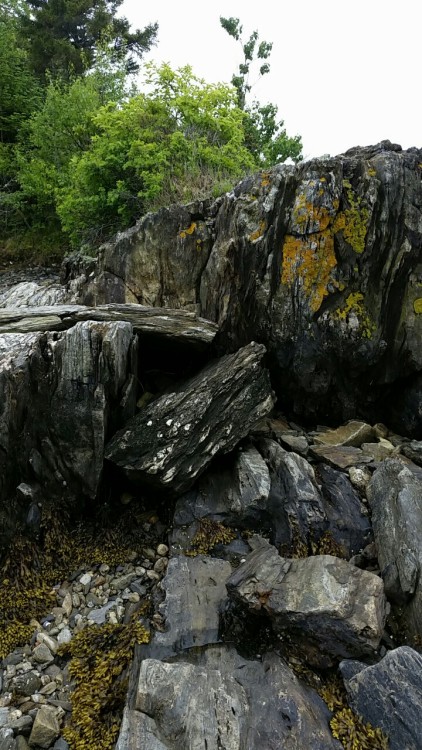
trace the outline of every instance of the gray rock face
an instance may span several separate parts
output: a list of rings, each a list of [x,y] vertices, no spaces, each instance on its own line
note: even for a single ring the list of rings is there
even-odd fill
[[[283,636],[288,635],[309,662],[315,665],[326,666],[338,659],[373,653],[378,647],[383,631],[385,619],[385,600],[382,581],[374,574],[359,570],[347,562],[328,555],[317,556],[301,559],[288,559],[280,557],[275,549],[264,543],[251,553],[227,581],[227,588],[230,598],[242,606],[249,615],[262,611],[268,614],[275,632]]]
[[[410,635],[422,635],[422,584],[420,576],[422,560],[421,541],[422,527],[422,482],[401,461],[392,459],[384,462],[374,475],[368,486],[368,497],[372,512],[372,523],[381,571],[384,579],[386,594],[393,602],[404,606],[406,623]]]
[[[318,468],[318,477],[321,482],[321,491],[323,499],[324,510],[329,524],[328,528],[332,538],[344,549],[346,560],[350,558],[371,541],[372,537],[371,525],[367,515],[364,515],[359,496],[348,477],[343,473],[335,470],[327,465],[321,464]]]
[[[422,656],[409,647],[401,647],[389,652],[378,664],[370,666],[357,662],[341,662],[340,667],[352,709],[375,727],[380,727],[388,737],[390,750],[419,750],[422,746],[422,725],[420,719],[422,708]]]
[[[364,413],[369,421],[394,420],[397,431],[421,439],[422,368],[422,321],[420,296],[422,231],[420,167],[422,152],[415,149],[405,152],[386,141],[377,146],[354,150],[336,158],[312,160],[296,167],[282,165],[244,180],[222,203],[215,224],[216,238],[200,284],[201,315],[220,324],[222,343],[232,346],[241,345],[252,339],[264,342],[270,354],[274,387],[298,416],[340,422]],[[403,408],[396,410],[395,401],[404,394]],[[373,405],[376,398],[379,410],[376,414]]]
[[[313,690],[303,687],[282,659],[274,654],[267,654],[262,661],[246,661],[226,646],[192,653],[190,664],[185,660],[170,664],[146,658],[141,666],[136,701],[136,710],[127,713],[117,747],[122,750],[139,747],[141,738],[149,740],[146,747],[156,750],[195,750],[200,748],[218,750],[251,750],[282,747],[288,750],[302,750],[307,747],[316,750],[335,750],[341,746],[332,738],[328,725],[328,712],[323,702]]]
[[[219,616],[227,597],[225,584],[232,571],[230,564],[222,560],[199,555],[195,557],[178,556],[170,559],[166,574],[161,584],[166,594],[165,600],[160,607],[160,611],[165,621],[165,632],[155,632],[149,652],[155,655],[166,656],[172,655],[193,647],[219,642]]]
[[[85,286],[79,282],[80,301],[90,305],[111,302],[131,302],[155,306],[196,309],[200,277],[209,257],[212,241],[212,218],[218,206],[206,201],[184,206],[173,206],[161,209],[157,214],[147,214],[132,228],[119,234],[114,242],[108,243],[101,248],[94,278],[87,274]],[[67,274],[68,283],[75,274],[70,264]],[[81,276],[84,270],[77,261],[77,270]]]
[[[231,451],[247,433],[252,425],[272,409],[273,399],[268,374],[260,364],[265,352],[264,347],[253,342],[234,354],[228,355],[206,367],[197,375],[171,393],[162,396],[144,409],[113,437],[106,449],[106,457],[122,468],[131,480],[146,482],[155,487],[166,488],[178,493],[186,491],[206,468],[216,454]]]
[[[43,501],[65,497],[73,503],[82,495],[94,498],[103,468],[103,449],[108,430],[126,416],[131,416],[135,408],[135,393],[133,389],[136,371],[136,343],[130,322],[101,323],[79,322],[67,332],[55,333],[2,334],[0,340],[0,513],[8,519],[2,531],[5,543],[19,515],[25,519],[29,509],[25,507],[25,495],[18,493],[16,506],[11,506],[9,500],[23,479],[33,485],[34,477],[43,490]],[[120,405],[124,393],[125,407]]]

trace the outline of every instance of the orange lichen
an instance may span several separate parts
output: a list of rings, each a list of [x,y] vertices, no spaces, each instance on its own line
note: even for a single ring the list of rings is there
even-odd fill
[[[337,264],[334,248],[334,239],[331,231],[327,229],[326,231],[315,233],[307,237],[298,237],[287,235],[284,242],[283,251],[282,284],[291,285],[296,279],[300,280],[305,295],[308,299],[311,310],[315,312],[319,309],[324,298],[328,293],[328,283],[335,283],[331,273]]]
[[[249,237],[249,240],[253,242],[257,240],[261,237],[262,237],[267,227],[265,220],[261,220],[258,229],[251,233]]]
[[[195,232],[196,228],[196,223],[192,222],[188,228],[184,229],[179,232],[179,236],[181,239],[185,239],[187,235],[191,235]]]

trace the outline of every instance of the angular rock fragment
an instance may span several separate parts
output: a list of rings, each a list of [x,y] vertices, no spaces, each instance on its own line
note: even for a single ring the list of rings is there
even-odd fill
[[[226,584],[230,598],[244,608],[245,616],[262,611],[269,615],[275,633],[295,644],[310,663],[324,667],[338,659],[374,653],[379,645],[385,621],[385,600],[382,581],[374,574],[362,571],[345,561],[328,555],[317,556],[301,559],[288,559],[280,557],[273,546],[261,544],[232,575]]]
[[[340,666],[350,705],[354,711],[375,727],[380,727],[387,736],[391,750],[419,750],[422,746],[422,656],[411,648],[404,646],[389,652],[379,663],[369,666],[359,662],[341,662]]]
[[[228,355],[209,365],[198,374],[172,392],[162,396],[145,408],[114,436],[108,445],[105,454],[107,458],[122,469],[131,480],[161,488],[168,488],[177,493],[187,490],[206,468],[216,454],[231,451],[247,433],[252,425],[270,411],[274,403],[268,373],[261,365],[266,348],[253,342],[234,354]]]
[[[342,472],[337,471],[324,464],[319,464],[318,469],[318,477],[321,482],[321,491],[323,498],[324,509],[328,522],[328,532],[336,543],[344,550],[344,556],[348,559],[369,543],[372,538],[371,525],[367,515],[364,515],[359,496],[348,477]]]
[[[368,486],[368,498],[372,513],[372,522],[379,562],[387,596],[394,602],[404,607],[404,616],[403,621],[410,635],[422,637],[422,582],[421,578],[422,558],[421,540],[422,536],[422,482],[400,460],[391,459],[384,462],[374,474]]]
[[[60,732],[60,726],[57,718],[57,714],[54,708],[47,706],[42,706],[37,712],[29,739],[29,743],[30,747],[49,748],[54,741],[58,736]]]
[[[350,446],[342,447],[321,445],[321,446],[314,445],[309,448],[309,452],[312,457],[318,461],[322,461],[339,470],[345,470],[351,467],[372,463],[372,457],[365,455],[361,449]]]

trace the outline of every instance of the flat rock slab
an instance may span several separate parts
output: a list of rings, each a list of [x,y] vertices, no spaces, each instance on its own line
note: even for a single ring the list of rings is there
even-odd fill
[[[328,726],[329,713],[324,703],[314,691],[302,685],[282,659],[274,654],[266,654],[261,661],[246,661],[229,647],[217,647],[193,652],[186,660],[169,664],[152,659],[143,660],[140,671],[135,712],[127,712],[117,748],[123,750],[145,746],[153,750],[246,750],[281,748],[288,750],[335,750],[341,746],[333,739]],[[150,739],[151,744],[141,745],[140,737]],[[126,730],[131,722],[132,734]]]
[[[373,427],[365,422],[353,420],[335,429],[328,430],[324,432],[318,432],[314,437],[314,443],[335,446],[348,446],[360,448],[363,443],[375,441],[375,432]]]
[[[227,355],[206,367],[197,375],[172,392],[162,396],[143,409],[114,436],[106,448],[105,457],[120,467],[131,480],[178,493],[188,490],[195,480],[207,467],[216,454],[228,452],[233,449],[255,423],[269,412],[274,404],[268,372],[260,365],[266,350],[263,346],[253,342],[233,354]]]
[[[230,598],[244,609],[246,618],[260,611],[268,613],[275,632],[294,641],[305,658],[314,665],[324,667],[339,659],[374,653],[379,645],[385,621],[385,599],[382,580],[375,575],[359,569],[344,560],[327,555],[316,556],[300,559],[287,559],[279,556],[276,549],[270,545],[262,543],[246,559],[228,580],[227,587]]]
[[[422,746],[422,656],[411,648],[404,646],[391,651],[377,664],[368,666],[359,662],[341,662],[340,667],[351,707],[368,722],[376,727],[380,727],[388,737],[390,750],[420,750]]]
[[[391,459],[384,462],[374,474],[368,486],[368,498],[372,512],[372,522],[378,553],[378,557],[387,595],[392,601],[404,607],[404,622],[410,635],[422,637],[422,583],[421,579],[422,559],[421,539],[422,535],[422,482],[400,460]]]
[[[349,446],[342,447],[323,445],[319,446],[313,445],[309,449],[309,454],[318,461],[323,461],[336,469],[343,470],[347,470],[348,468],[364,464],[372,464],[373,458],[364,454],[360,448]]]
[[[147,307],[142,305],[128,303],[103,305],[96,307],[89,307],[81,305],[60,305],[8,308],[0,309],[0,333],[26,333],[34,331],[63,330],[70,328],[80,321],[98,321],[103,322],[122,321],[131,323],[136,333],[148,334],[181,342],[189,342],[199,344],[210,344],[216,335],[218,328],[216,324],[195,315],[189,311]]]
[[[201,555],[194,557],[178,556],[170,559],[166,574],[161,584],[166,596],[159,609],[165,620],[165,632],[156,632],[147,652],[162,657],[191,648],[219,642],[219,620],[220,612],[227,599],[226,582],[232,572],[232,566],[226,561]]]

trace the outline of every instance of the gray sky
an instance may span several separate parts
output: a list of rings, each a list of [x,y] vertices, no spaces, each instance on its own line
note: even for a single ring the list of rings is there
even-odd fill
[[[422,0],[355,0],[347,3],[340,0],[303,0],[299,2],[272,0],[158,0],[152,2],[126,0],[121,10],[135,28],[155,21],[159,22],[158,44],[145,59],[169,62],[174,68],[190,63],[195,74],[210,82],[229,81],[241,59],[241,50],[220,26],[219,16],[241,18],[245,38],[256,28],[261,38],[273,42],[270,73],[262,78],[251,92],[262,103],[270,101],[276,103],[289,135],[302,134],[305,157],[339,153],[355,145],[370,145],[386,138],[405,147],[422,146],[421,41],[422,23]]]

